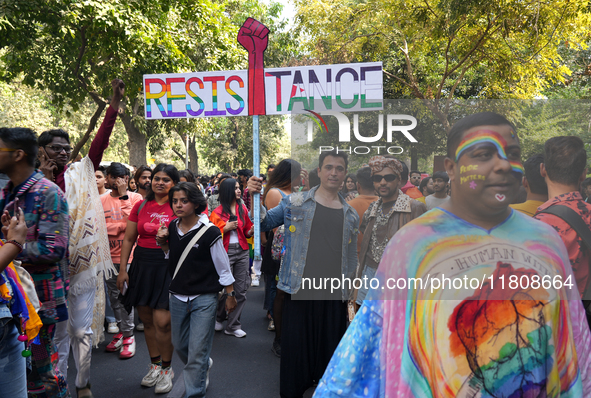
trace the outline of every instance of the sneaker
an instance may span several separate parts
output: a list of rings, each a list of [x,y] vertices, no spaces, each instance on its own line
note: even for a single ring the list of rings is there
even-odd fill
[[[112,322],[108,324],[108,327],[107,332],[111,334],[115,334],[119,333],[119,328],[116,322]]]
[[[224,328],[223,324],[217,321],[215,323],[215,331],[222,331]]]
[[[270,319],[268,326],[268,330],[271,331],[275,331],[274,319]]]
[[[213,360],[210,356],[208,363],[208,368],[206,378],[206,391],[209,385],[209,372],[213,364]]]
[[[172,379],[174,378],[174,373],[171,367],[160,370],[160,376],[156,384],[155,391],[158,394],[167,393],[171,391],[173,387]]]
[[[232,335],[236,337],[241,338],[246,336],[246,331],[245,333],[242,329],[238,329],[234,331],[230,331],[226,330],[223,332],[227,335]]]
[[[160,365],[152,364],[151,363],[149,373],[142,379],[141,385],[147,387],[151,387],[155,385],[158,381],[160,377],[161,367]]]
[[[137,324],[136,329],[138,331],[144,331],[144,324],[141,322]]]
[[[120,359],[127,359],[131,358],[135,355],[136,347],[134,336],[130,336],[122,339],[122,347],[119,356]]]
[[[114,337],[112,341],[107,345],[106,350],[108,352],[113,352],[117,351],[121,348],[122,344],[123,337],[122,333],[117,333]]]
[[[256,287],[258,287],[260,284],[259,278],[258,276],[254,276],[253,278],[252,276],[251,286]]]
[[[275,340],[274,339],[272,347],[272,351],[276,356],[280,358],[281,356],[281,347],[279,342]]]

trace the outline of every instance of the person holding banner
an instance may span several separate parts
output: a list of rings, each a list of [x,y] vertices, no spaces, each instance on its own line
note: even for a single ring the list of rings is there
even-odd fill
[[[320,185],[304,192],[297,192],[283,198],[277,206],[267,212],[261,205],[261,231],[267,231],[285,224],[284,243],[285,248],[277,288],[285,293],[282,318],[280,379],[280,397],[291,398],[300,397],[320,379],[347,327],[348,314],[346,301],[351,297],[351,290],[345,286],[334,289],[314,289],[303,281],[349,278],[353,278],[357,265],[357,239],[359,220],[357,213],[338,193],[347,173],[348,157],[343,151],[322,152],[319,158],[318,173],[321,181]],[[261,179],[253,176],[247,181],[250,194],[260,193],[262,188]]]

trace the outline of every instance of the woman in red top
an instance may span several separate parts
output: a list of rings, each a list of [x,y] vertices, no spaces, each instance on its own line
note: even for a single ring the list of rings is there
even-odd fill
[[[167,270],[168,262],[156,241],[157,232],[161,225],[167,227],[176,218],[169,204],[168,191],[180,181],[179,173],[175,166],[164,164],[158,164],[152,173],[151,185],[144,201],[136,203],[129,216],[121,251],[119,275],[117,279],[117,286],[123,295],[123,303],[128,311],[135,306],[143,323],[146,342],[151,359],[150,370],[140,384],[147,387],[156,386],[155,393],[166,393],[172,389],[172,379],[174,375],[170,366],[173,352],[173,346],[171,340],[171,318],[169,310],[169,287],[171,279]],[[133,260],[128,274],[127,267],[129,256],[137,239],[137,245],[133,254]]]
[[[237,304],[234,311],[228,315],[228,321],[224,333],[238,337],[243,337],[247,335],[241,328],[240,317],[246,301],[246,293],[251,283],[249,268],[249,248],[247,239],[253,235],[254,227],[248,216],[248,211],[240,199],[241,193],[239,184],[234,178],[228,178],[219,185],[219,196],[220,206],[214,209],[210,217],[211,222],[220,228],[223,236],[223,243],[228,255],[234,279],[234,288]],[[226,316],[225,307],[226,294],[224,294],[219,301],[215,327],[216,331],[220,331],[224,328],[222,324]]]

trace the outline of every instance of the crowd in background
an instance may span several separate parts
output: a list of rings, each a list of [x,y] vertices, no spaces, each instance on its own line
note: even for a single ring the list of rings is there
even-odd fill
[[[544,154],[534,155],[521,164],[519,142],[514,126],[501,115],[486,112],[461,119],[450,131],[445,169],[429,174],[409,169],[404,160],[389,155],[369,157],[359,170],[350,170],[346,152],[323,152],[308,172],[295,159],[283,159],[258,177],[246,169],[200,176],[169,164],[128,166],[117,162],[102,162],[125,87],[121,80],[114,80],[112,102],[86,157],[71,163],[72,148],[67,131],[50,129],[39,135],[27,128],[0,128],[0,171],[9,178],[0,198],[3,243],[0,247],[0,323],[2,330],[0,396],[67,397],[75,389],[77,397],[92,397],[90,378],[92,346],[99,343],[105,331],[113,335],[105,348],[125,360],[136,355],[135,330],[144,331],[149,358],[148,372],[139,383],[160,393],[171,392],[174,376],[173,351],[181,358],[186,397],[204,397],[208,386],[214,332],[244,339],[241,319],[250,287],[264,285],[265,296],[262,305],[274,336],[268,347],[280,359],[280,396],[301,397],[307,389],[317,385],[316,396],[378,396],[387,393],[419,397],[421,388],[442,389],[455,377],[464,381],[453,389],[509,397],[514,391],[551,391],[590,392],[589,357],[591,337],[585,315],[591,253],[585,235],[571,220],[578,217],[588,229],[591,222],[591,178],[586,178],[586,156],[580,138],[560,136],[547,141]],[[502,256],[514,242],[553,273],[574,278],[575,290],[556,289],[558,295],[571,301],[552,300],[538,292],[523,291],[535,305],[518,304],[517,338],[507,323],[513,307],[470,307],[487,300],[469,300],[452,310],[448,301],[434,309],[394,292],[364,285],[334,289],[316,287],[316,282],[336,277],[381,281],[394,275],[419,276],[431,268],[471,270],[484,261],[484,248],[492,260],[496,249],[500,260],[485,264],[492,275],[515,271],[531,277],[534,268],[513,270],[514,254]],[[252,204],[254,194],[261,194],[261,261],[254,261],[254,224]],[[531,359],[528,378],[517,380],[522,371],[511,358],[519,348]],[[499,384],[489,372],[491,367],[510,375],[513,381]],[[70,349],[76,366],[76,380],[65,380]],[[437,346],[430,330],[440,339],[451,331],[451,343]],[[542,362],[563,376],[564,380],[550,377]],[[571,209],[575,216],[554,212],[557,206]],[[437,360],[462,365],[439,367]]]

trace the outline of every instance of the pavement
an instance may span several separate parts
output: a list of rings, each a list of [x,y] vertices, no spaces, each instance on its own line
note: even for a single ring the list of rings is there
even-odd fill
[[[264,287],[262,283],[260,287],[250,287],[247,296],[247,301],[241,319],[243,329],[248,335],[242,339],[219,332],[215,334],[211,356],[215,362],[210,372],[210,383],[206,397],[214,398],[229,397],[262,398],[279,396],[279,372],[280,360],[271,351],[274,333],[267,330],[268,322],[262,306],[264,295]],[[106,334],[106,341],[100,344],[98,348],[93,349],[91,367],[91,382],[93,395],[97,398],[134,398],[156,396],[171,398],[183,398],[184,388],[182,380],[183,365],[177,355],[173,357],[172,366],[175,373],[173,390],[168,394],[155,394],[154,388],[145,388],[140,385],[141,380],[149,370],[150,360],[143,332],[136,332],[136,356],[127,360],[120,360],[117,353],[110,353],[105,351],[106,346],[112,338],[113,334]],[[68,373],[68,380],[73,397],[76,397],[74,383],[76,375],[74,360],[70,355]],[[310,397],[313,391],[309,390],[303,397]]]

